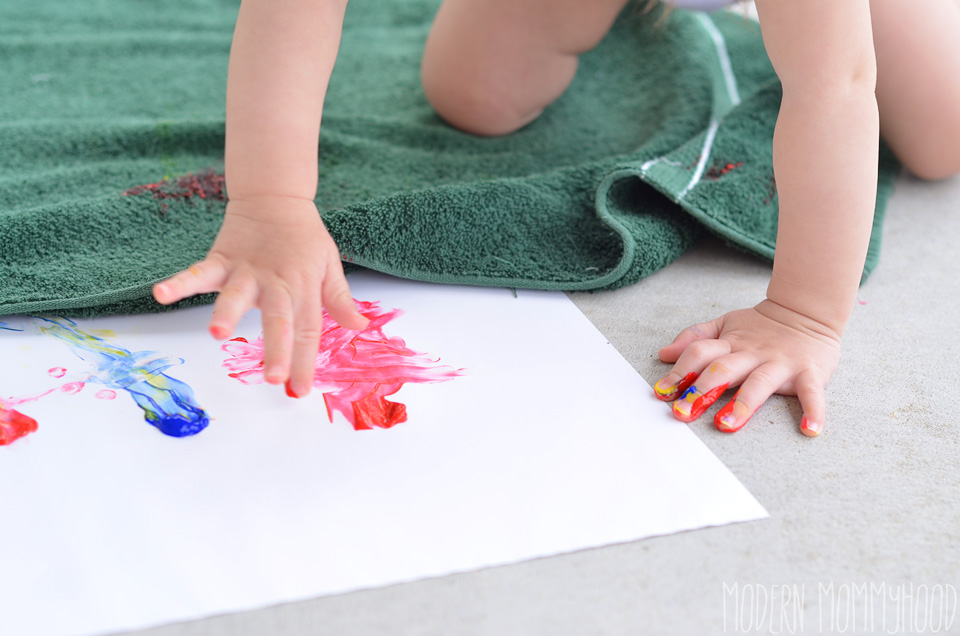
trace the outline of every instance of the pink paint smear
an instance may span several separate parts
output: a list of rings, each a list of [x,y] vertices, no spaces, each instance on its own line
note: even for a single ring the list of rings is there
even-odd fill
[[[20,438],[37,431],[38,427],[36,420],[14,409],[13,407],[37,400],[58,390],[67,394],[76,394],[84,387],[84,382],[67,382],[61,386],[53,388],[32,396],[17,398],[0,398],[0,446],[8,445]],[[59,378],[66,374],[66,368],[56,367],[48,372],[53,377]]]
[[[437,361],[408,348],[402,338],[385,336],[382,327],[401,314],[402,310],[383,311],[377,302],[356,301],[359,311],[371,321],[363,331],[348,330],[340,326],[324,311],[322,336],[315,364],[314,386],[322,391],[329,420],[333,422],[333,410],[342,413],[357,431],[390,427],[407,420],[406,405],[384,399],[399,391],[405,383],[429,383],[447,381],[462,375],[462,371],[443,366],[435,366]],[[224,343],[221,349],[232,356],[223,362],[223,367],[230,371],[229,376],[249,385],[264,382],[264,349],[262,334],[254,343],[242,338],[235,338]]]

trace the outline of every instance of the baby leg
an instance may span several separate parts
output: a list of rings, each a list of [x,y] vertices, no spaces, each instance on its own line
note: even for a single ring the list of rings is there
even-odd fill
[[[531,122],[569,86],[576,72],[578,56],[598,45],[628,0],[445,0],[437,15],[426,44],[422,65],[422,82],[427,98],[441,117],[454,126],[471,133],[490,136],[510,133]]]
[[[870,0],[877,62],[877,95],[882,135],[906,167],[917,176],[928,179],[943,178],[960,172],[960,49],[956,46],[960,33],[960,3],[956,0],[925,0],[921,2],[907,2],[903,0]]]

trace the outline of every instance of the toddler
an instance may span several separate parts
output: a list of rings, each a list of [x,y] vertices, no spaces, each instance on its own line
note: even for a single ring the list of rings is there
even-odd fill
[[[772,144],[780,209],[775,260],[766,298],[755,305],[685,329],[658,354],[674,368],[654,386],[658,398],[672,401],[676,418],[692,422],[730,386],[741,389],[715,416],[716,427],[724,431],[737,431],[773,393],[798,396],[803,410],[801,432],[814,437],[824,430],[825,388],[838,364],[841,337],[855,301],[872,225],[878,171],[878,140],[880,133],[906,167],[922,179],[938,179],[960,172],[960,0],[755,0],[765,46],[784,89]],[[314,201],[318,184],[318,142],[324,98],[337,53],[346,0],[242,0],[235,30],[228,71],[225,162],[228,202],[223,225],[207,258],[154,287],[154,297],[165,305],[198,293],[219,292],[209,327],[214,338],[228,339],[241,316],[255,305],[261,310],[265,343],[265,378],[299,397],[310,392],[320,335],[322,307],[344,328],[362,329],[367,322],[354,305],[334,242],[325,229]],[[597,45],[629,0],[444,0],[430,32],[422,61],[422,85],[431,104],[449,124],[475,135],[506,135],[528,124],[563,93],[575,76],[579,56]],[[717,5],[716,0],[692,0],[697,5]]]

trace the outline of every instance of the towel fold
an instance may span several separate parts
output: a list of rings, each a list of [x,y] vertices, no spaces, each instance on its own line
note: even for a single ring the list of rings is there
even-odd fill
[[[573,85],[536,122],[505,138],[477,138],[448,127],[433,113],[419,85],[419,58],[439,0],[353,0],[348,6],[340,55],[329,87],[320,141],[318,206],[348,265],[426,281],[567,290],[608,289],[630,284],[672,262],[707,231],[761,258],[772,259],[776,235],[777,197],[772,168],[772,136],[780,99],[779,83],[763,49],[758,25],[739,15],[672,10],[665,19],[629,5],[599,47],[583,56]],[[222,221],[225,83],[230,40],[239,4],[236,0],[166,0],[162,3],[38,1],[27,4],[3,3],[0,12],[0,242],[0,313],[54,312],[81,315],[160,310],[150,298],[150,285],[204,257]],[[877,264],[883,215],[898,165],[884,148],[880,168],[877,209],[865,275]],[[185,304],[210,301],[206,295]]]

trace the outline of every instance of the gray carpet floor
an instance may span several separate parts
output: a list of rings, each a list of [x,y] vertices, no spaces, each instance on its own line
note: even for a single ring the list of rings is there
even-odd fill
[[[960,431],[954,410],[960,390],[960,339],[954,328],[960,315],[960,283],[956,274],[960,235],[960,178],[928,184],[903,174],[890,205],[880,266],[864,286],[846,335],[841,366],[829,387],[826,432],[813,440],[799,434],[800,406],[795,398],[775,396],[738,434],[720,434],[706,417],[690,426],[770,512],[770,519],[677,534],[446,577],[335,596],[138,632],[142,636],[357,634],[362,636],[462,634],[681,634],[743,633],[758,620],[753,608],[779,610],[780,600],[803,593],[804,606],[787,604],[778,621],[780,633],[915,633],[893,630],[895,617],[888,607],[884,620],[875,608],[872,630],[842,632],[843,620],[865,620],[843,610],[845,592],[862,603],[909,592],[915,607],[938,586],[948,597],[960,587]],[[682,327],[752,304],[764,297],[770,266],[708,239],[671,266],[634,286],[614,292],[570,296],[648,383],[653,383],[668,369],[655,355]],[[778,624],[763,616],[764,629],[748,633],[778,632]],[[953,616],[951,632],[960,633],[960,616]]]

